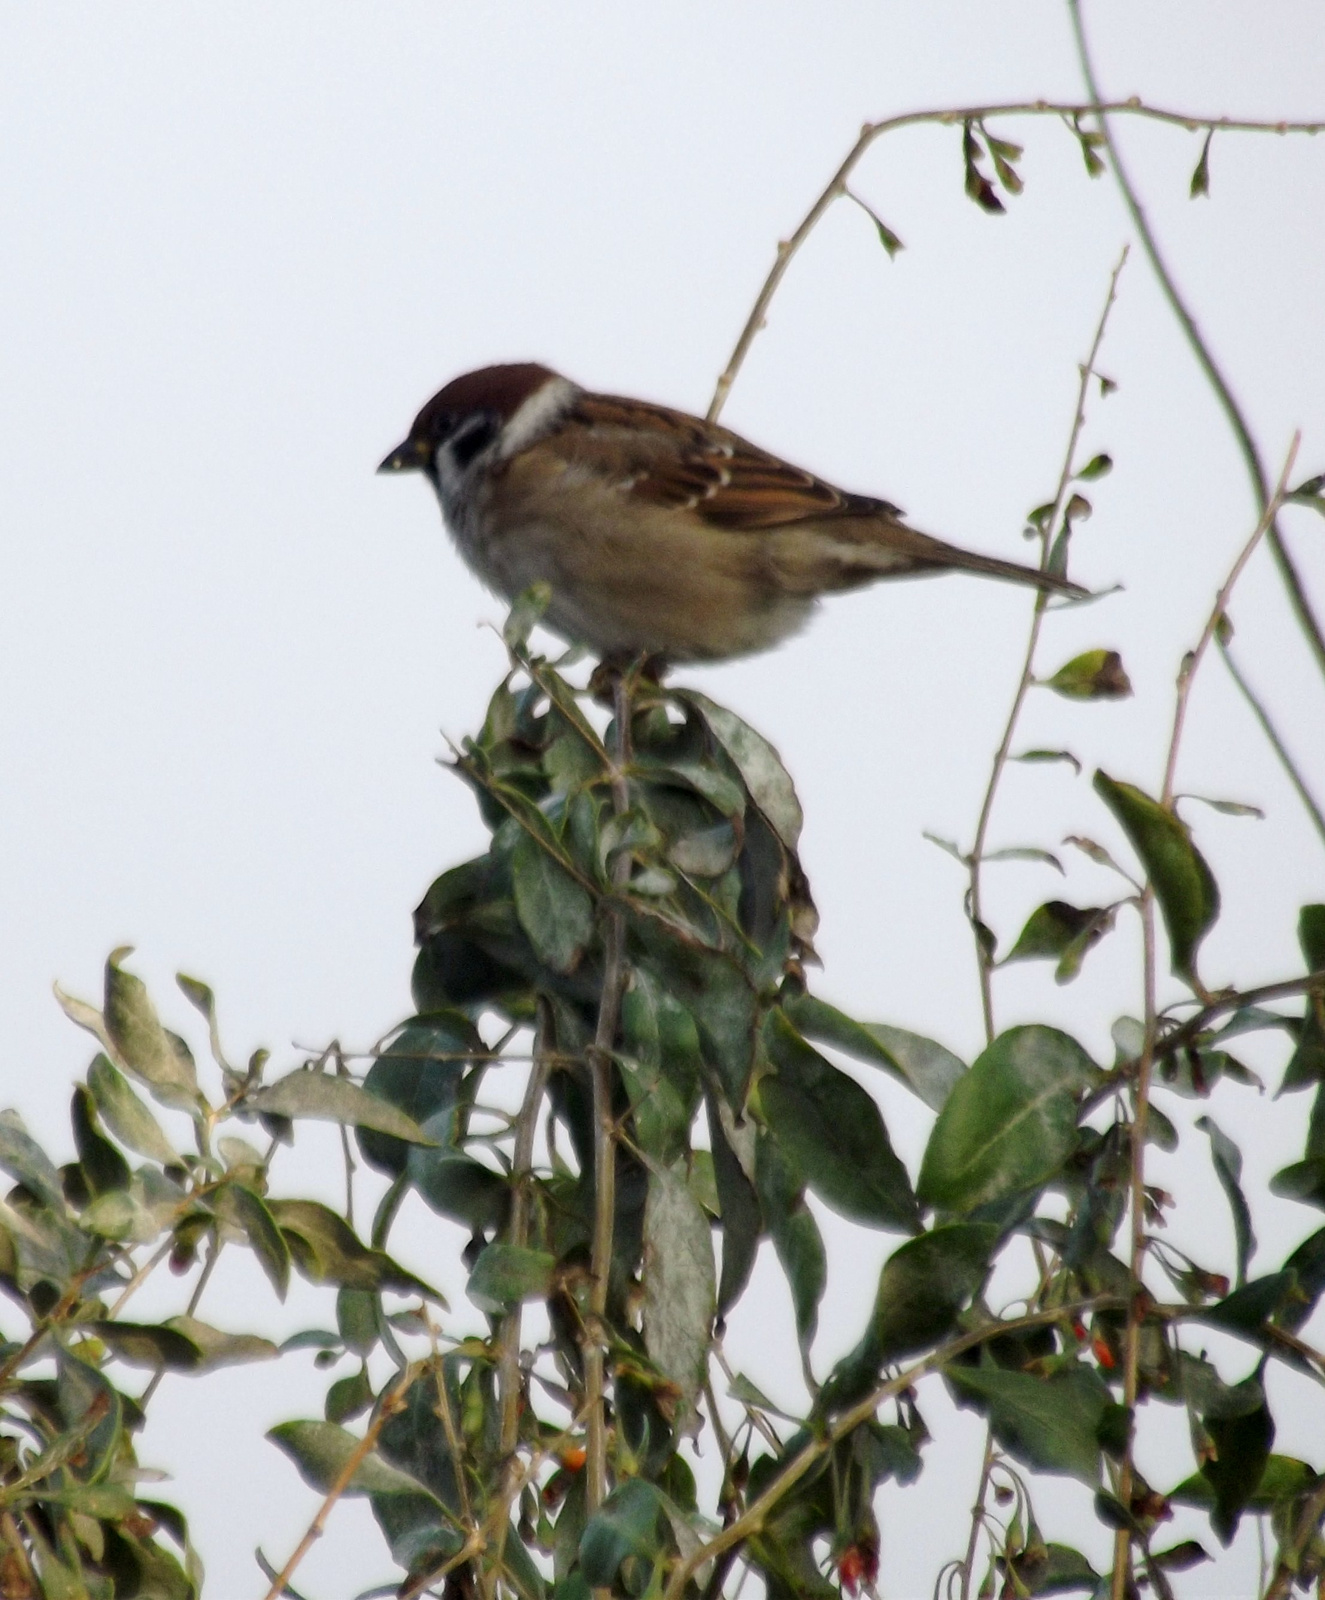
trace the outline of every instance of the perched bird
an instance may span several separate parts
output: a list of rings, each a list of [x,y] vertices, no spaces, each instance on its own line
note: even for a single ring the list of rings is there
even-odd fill
[[[422,407],[406,440],[381,463],[381,472],[422,471],[437,492],[447,526],[465,559],[484,583],[510,600],[540,580],[552,591],[544,621],[558,634],[615,662],[646,655],[665,662],[718,661],[768,649],[804,626],[819,596],[888,578],[959,569],[1073,595],[1082,590],[1050,573],[958,548],[906,526],[898,508],[881,499],[845,492],[747,442],[720,425],[650,402],[590,393],[540,364],[495,365],[455,378]]]

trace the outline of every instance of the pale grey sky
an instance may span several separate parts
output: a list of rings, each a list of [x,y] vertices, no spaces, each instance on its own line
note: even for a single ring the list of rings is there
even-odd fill
[[[62,1154],[70,1083],[89,1051],[50,1000],[51,979],[94,997],[106,952],[123,941],[177,1027],[171,975],[181,967],[214,984],[231,1049],[370,1042],[408,1011],[409,912],[434,872],[483,847],[469,791],[433,764],[445,741],[476,727],[504,657],[486,622],[503,613],[459,564],[423,484],[372,475],[423,399],[453,374],[494,359],[541,358],[586,384],[702,410],[766,268],[865,120],[916,107],[1080,93],[1065,8],[1052,0],[674,4],[230,3],[220,8],[52,0],[0,11],[0,345],[6,354],[0,458],[8,603],[0,647],[0,904],[4,904],[0,1093]],[[859,210],[839,205],[794,266],[725,414],[733,427],[846,485],[897,500],[920,528],[1018,558],[1023,514],[1054,489],[1081,360],[1128,226],[1111,183],[1087,181],[1074,140],[1043,120],[1000,127],[1025,146],[1026,193],[995,220],[962,197],[959,131],[912,130],[875,149],[856,185],[908,245],[891,263]],[[771,657],[684,675],[753,720],[784,752],[808,812],[804,854],[823,917],[819,991],[859,1015],[929,1032],[970,1059],[982,1036],[958,870],[921,831],[969,840],[1030,614],[1025,593],[958,578],[888,587],[830,603],[807,633]],[[1021,744],[1070,745],[1086,764],[1158,788],[1177,668],[1255,514],[1227,433],[1135,250],[1101,362],[1121,387],[1091,411],[1084,440],[1116,460],[1074,545],[1077,577],[1124,593],[1050,620],[1047,666],[1097,644],[1120,648],[1137,695],[1105,706],[1033,696]],[[1213,145],[1211,198],[1186,200],[1197,136],[1130,124],[1119,131],[1172,261],[1272,460],[1303,430],[1299,477],[1325,468],[1325,149],[1318,140],[1222,136]],[[1295,908],[1325,895],[1325,858],[1216,660],[1197,685],[1179,787],[1264,805],[1266,823],[1191,812],[1226,895],[1204,962],[1211,981],[1261,982],[1296,970]],[[315,1413],[324,1380],[296,1358],[196,1385],[167,1380],[141,1454],[174,1472],[219,1597],[261,1593],[251,1547],[284,1557],[315,1502],[259,1433],[273,1420]],[[1194,114],[1325,115],[1318,5],[1116,1],[1089,9],[1103,85]],[[1238,648],[1302,762],[1325,791],[1324,697],[1262,551],[1238,591]],[[884,1593],[925,1594],[974,1486],[973,1423],[946,1419],[919,1492],[885,1498]],[[1107,1055],[1109,1022],[1139,1005],[1135,937],[1124,929],[1066,990],[1038,963],[998,977],[999,1021],[1055,1020]],[[1056,845],[1070,831],[1116,837],[1087,786],[1062,767],[1011,771],[990,843]],[[1297,1150],[1306,1105],[1221,1088],[1209,1110],[1242,1140],[1253,1183]],[[301,1573],[304,1593],[339,1600],[389,1571],[363,1507],[349,1506]],[[1038,901],[1110,892],[1096,868],[1074,859],[1068,881],[1025,863],[989,868],[990,917],[1007,940]],[[836,1232],[823,1357],[854,1341],[887,1241]],[[793,1367],[759,1340],[786,1305],[774,1272],[760,1267],[757,1302],[731,1332],[733,1354],[774,1391]],[[254,1295],[253,1321],[275,1332],[330,1315],[310,1293],[281,1310],[240,1263],[203,1308],[224,1323],[227,1291]],[[1207,1196],[1195,1245],[1228,1254],[1227,1213],[1204,1170],[1156,1159],[1157,1181]],[[1325,526],[1301,511],[1286,526],[1319,608],[1325,609]],[[1051,1488],[1045,1530],[1103,1550],[1083,1495]],[[1279,1448],[1318,1454],[1325,1411],[1316,1395],[1283,1419]],[[462,1277],[421,1212],[407,1239],[463,1306]],[[1247,1593],[1253,1555],[1244,1542],[1217,1575],[1194,1574],[1182,1594]],[[1319,1219],[1285,1205],[1261,1231],[1268,1263]],[[929,1119],[883,1088],[898,1147],[916,1157]],[[310,1136],[282,1182],[334,1187],[324,1147]],[[1179,1447],[1156,1479],[1187,1470]]]

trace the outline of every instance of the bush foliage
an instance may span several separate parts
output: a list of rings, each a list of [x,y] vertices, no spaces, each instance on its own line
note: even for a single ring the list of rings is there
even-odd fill
[[[1192,673],[1225,630],[1226,587],[1180,680],[1174,746],[1160,793],[1097,771],[1099,831],[1120,843],[1072,842],[1117,871],[1118,898],[1102,907],[1047,901],[1008,944],[1003,961],[1044,960],[1068,983],[1121,916],[1141,917],[1147,955],[1144,1014],[1114,1024],[1115,1057],[1100,1062],[1064,1030],[1033,1024],[998,1033],[972,1063],[897,1025],[851,1019],[812,990],[816,912],[798,856],[801,808],[775,748],[727,708],[638,671],[581,685],[529,646],[541,596],[525,596],[507,624],[510,671],[455,760],[491,835],[484,855],[441,873],[415,912],[414,1007],[361,1074],[334,1050],[272,1080],[262,1051],[241,1068],[222,1054],[211,990],[183,976],[180,987],[205,1020],[212,1060],[202,1069],[115,951],[100,1005],[60,998],[100,1047],[70,1106],[76,1159],[58,1168],[11,1111],[0,1117],[0,1164],[14,1183],[0,1207],[0,1285],[25,1324],[0,1350],[0,1596],[190,1598],[202,1580],[181,1512],[143,1494],[136,1440],[160,1377],[275,1356],[273,1344],[202,1321],[200,1299],[221,1249],[250,1249],[280,1298],[293,1272],[335,1294],[335,1331],[311,1329],[285,1342],[350,1368],[328,1384],[323,1417],[286,1421],[270,1437],[327,1500],[366,1496],[399,1573],[386,1592],[587,1600],[588,1594],[714,1600],[739,1568],[753,1569],[775,1600],[872,1591],[878,1568],[877,1490],[919,1477],[929,1436],[921,1409],[937,1385],[989,1424],[976,1520],[940,1581],[950,1594],[1172,1593],[1170,1575],[1205,1559],[1250,1515],[1267,1517],[1278,1546],[1266,1592],[1282,1594],[1325,1573],[1325,1467],[1278,1454],[1265,1374],[1273,1362],[1325,1382],[1325,1358],[1302,1335],[1325,1286],[1325,1227],[1252,1278],[1253,1210],[1235,1141],[1207,1115],[1196,1123],[1233,1218],[1234,1259],[1192,1261],[1154,1231],[1168,1198],[1146,1180],[1146,1146],[1176,1147],[1173,1097],[1205,1098],[1220,1080],[1250,1081],[1234,1041],[1270,1029],[1288,1041],[1283,1089],[1314,1092],[1302,1156],[1274,1179],[1275,1193],[1325,1209],[1325,905],[1301,908],[1302,970],[1254,991],[1205,988],[1199,950],[1220,909],[1217,879],[1172,791],[1173,759]],[[767,1238],[788,1281],[808,1404],[790,1416],[724,1363],[721,1334]],[[821,1371],[811,1355],[828,1272],[824,1240],[808,1197],[890,1242],[872,1308],[847,1354]],[[277,1156],[306,1118],[339,1123],[383,1182],[367,1236],[325,1203],[279,1194]],[[467,1293],[487,1332],[464,1333],[437,1291],[391,1256],[391,1226],[408,1192],[469,1232]],[[1080,1480],[1116,1541],[1112,1576],[1040,1530],[1031,1491],[1043,1472]],[[1017,707],[1034,684],[1082,702],[1129,692],[1122,661],[1100,648],[1036,677],[1041,597],[1021,685],[989,790],[1009,758]],[[969,117],[962,136],[966,192],[990,212],[1018,190],[1017,147]],[[1111,463],[1069,457],[1054,499],[1029,515],[1045,564],[1063,571],[1085,490]],[[1181,1482],[1149,1484],[1135,1465],[1133,1440],[1166,1407],[1187,1415],[1193,1462]],[[933,1115],[922,1161],[908,1171],[864,1079],[889,1076]],[[184,1312],[161,1323],[128,1320],[126,1303],[164,1261],[194,1281]],[[987,806],[972,850],[959,850],[986,994],[999,945],[979,911]],[[1239,1340],[1247,1358],[1234,1381],[1200,1352],[1210,1328]],[[1286,502],[1322,509],[1319,478],[1274,493],[1243,560]],[[1206,1517],[1211,1545],[1160,1537],[1174,1503]],[[1156,1005],[1157,915],[1184,1000]],[[1108,141],[1074,123],[1089,170],[1103,167]],[[151,1104],[188,1118],[193,1147],[179,1148]],[[720,1467],[696,1479],[694,1441],[701,1431]],[[282,1574],[267,1572],[277,1594],[321,1520]],[[1208,139],[1192,192],[1208,187]]]

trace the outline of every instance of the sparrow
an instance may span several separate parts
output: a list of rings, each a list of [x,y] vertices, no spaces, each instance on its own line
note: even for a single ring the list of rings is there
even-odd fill
[[[803,627],[821,595],[891,578],[951,570],[973,572],[1071,596],[1086,592],[1054,574],[953,546],[907,526],[899,508],[884,500],[840,490],[715,423],[651,402],[589,392],[539,363],[493,365],[453,379],[422,407],[406,439],[381,462],[379,472],[421,471],[434,487],[448,528],[466,562],[486,585],[510,601],[540,581],[551,591],[543,621],[560,636],[613,662],[648,657],[656,663],[722,661],[771,648]]]

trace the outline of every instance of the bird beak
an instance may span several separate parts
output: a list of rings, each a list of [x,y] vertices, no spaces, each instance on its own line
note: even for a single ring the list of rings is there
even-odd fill
[[[381,473],[423,470],[427,456],[426,448],[420,440],[411,438],[405,441],[388,454],[376,470]]]

